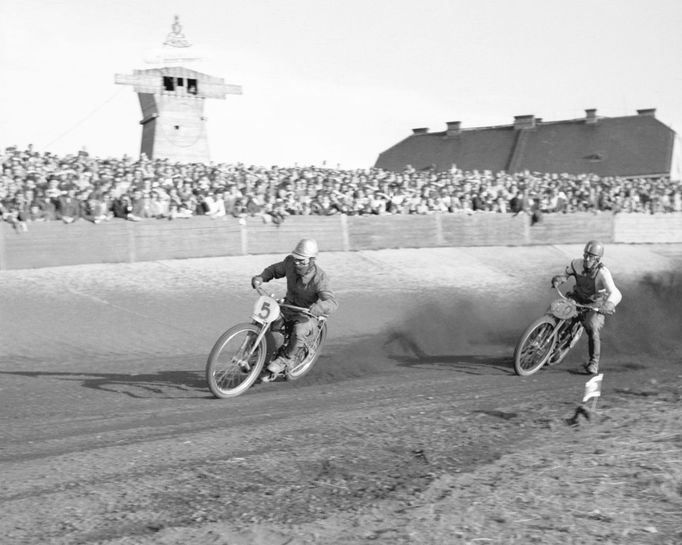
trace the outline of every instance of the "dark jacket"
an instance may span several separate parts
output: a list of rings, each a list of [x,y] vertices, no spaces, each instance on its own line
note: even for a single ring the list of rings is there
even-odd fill
[[[59,202],[57,207],[58,213],[60,218],[67,217],[79,218],[81,214],[80,213],[80,202],[77,198],[71,197],[66,196],[59,199]]]
[[[312,268],[304,276],[297,276],[293,256],[289,255],[282,261],[266,267],[260,275],[265,283],[273,279],[286,277],[287,283],[287,293],[284,301],[293,305],[308,308],[313,315],[329,315],[337,309],[338,305],[326,274],[312,259]]]

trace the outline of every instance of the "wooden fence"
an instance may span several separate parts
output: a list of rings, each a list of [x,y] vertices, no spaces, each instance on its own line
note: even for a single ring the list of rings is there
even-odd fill
[[[322,251],[352,251],[391,248],[491,246],[539,245],[581,243],[594,237],[608,243],[682,243],[682,214],[645,215],[641,214],[580,213],[546,215],[532,226],[528,215],[484,214],[458,214],[367,216],[291,216],[279,226],[255,218],[237,219],[231,217],[217,220],[201,217],[173,221],[151,220],[140,222],[114,220],[96,225],[83,221],[67,225],[59,222],[31,223],[26,232],[17,232],[7,223],[0,224],[0,270],[32,268],[93,263],[135,262],[167,259],[256,254],[280,254],[287,251],[302,237],[316,238]]]

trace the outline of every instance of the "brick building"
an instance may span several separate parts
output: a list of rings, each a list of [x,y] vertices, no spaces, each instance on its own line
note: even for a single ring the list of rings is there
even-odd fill
[[[529,171],[571,173],[592,173],[602,176],[637,176],[680,175],[676,132],[656,118],[654,109],[638,109],[636,115],[616,117],[600,117],[595,109],[587,109],[583,118],[547,122],[533,115],[515,115],[514,124],[462,129],[460,121],[448,122],[445,131],[431,132],[426,128],[414,128],[413,134],[381,153],[376,162],[376,167],[399,172],[408,164],[419,170],[424,169],[448,170],[454,165],[463,170],[482,170],[516,172]]]

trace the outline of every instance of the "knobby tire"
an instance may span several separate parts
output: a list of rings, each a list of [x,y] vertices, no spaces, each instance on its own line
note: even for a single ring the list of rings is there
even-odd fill
[[[316,338],[303,360],[292,368],[287,370],[287,380],[298,380],[310,371],[319,357],[322,347],[326,341],[327,333],[327,325],[325,321],[318,327]]]
[[[265,361],[267,344],[264,336],[248,360],[249,370],[245,371],[240,368],[239,361],[244,361],[242,354],[256,338],[261,329],[258,325],[243,323],[235,326],[226,331],[218,338],[209,355],[206,366],[206,380],[211,393],[218,398],[226,398],[235,397],[243,393],[250,388],[259,376]]]
[[[522,376],[529,376],[541,369],[551,356],[556,340],[553,334],[556,324],[556,320],[552,316],[544,315],[530,324],[521,336],[515,348],[514,355],[514,369],[516,374]]]
[[[562,362],[579,339],[583,333],[584,329],[580,322],[563,325],[560,327],[567,327],[571,330],[570,335],[560,340],[561,334],[557,335],[557,341],[550,357],[547,362],[547,366],[555,366]]]

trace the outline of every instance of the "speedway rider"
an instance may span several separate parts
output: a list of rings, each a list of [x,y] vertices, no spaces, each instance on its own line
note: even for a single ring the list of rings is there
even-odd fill
[[[335,311],[338,306],[327,275],[316,263],[318,248],[317,242],[312,239],[301,239],[290,254],[282,261],[268,266],[259,275],[252,277],[251,284],[254,289],[263,283],[275,279],[286,277],[287,283],[286,303],[308,309],[313,316],[328,315]],[[282,316],[286,324],[292,327],[289,342],[284,352],[270,363],[267,369],[275,376],[284,372],[304,345],[306,337],[313,332],[315,325],[314,318],[287,308],[282,308]]]
[[[601,261],[604,254],[604,245],[596,240],[591,240],[585,245],[582,259],[575,259],[568,265],[564,274],[554,276],[551,281],[552,287],[556,288],[567,280],[569,276],[575,277],[575,285],[572,292],[567,295],[578,303],[597,307],[599,311],[589,310],[583,318],[583,325],[588,335],[588,344],[589,360],[584,366],[586,373],[596,375],[598,371],[601,348],[600,331],[604,324],[606,315],[612,315],[622,298],[622,294],[616,286],[610,272]]]

